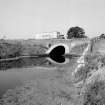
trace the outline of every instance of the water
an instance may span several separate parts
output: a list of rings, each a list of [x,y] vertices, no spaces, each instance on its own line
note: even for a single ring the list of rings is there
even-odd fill
[[[10,62],[2,62],[0,65],[0,70],[1,68],[0,73],[0,99],[4,93],[9,89],[17,88],[15,87],[17,86],[21,86],[24,82],[24,81],[36,79],[37,77],[37,75],[38,71],[36,74],[35,70],[36,72],[36,66],[43,67],[41,66],[49,68],[51,67],[55,67],[59,66],[57,67],[64,66],[62,67],[66,66],[65,67],[68,65],[69,66],[73,65],[73,61],[65,63],[64,65],[60,64],[54,64],[48,61],[47,58],[40,58],[34,59],[36,58],[32,59],[34,58],[30,59],[32,58],[27,58],[19,60],[12,62],[14,61]]]
[[[39,58],[25,57],[27,58],[22,58],[15,60],[8,61],[4,61],[0,62],[0,70],[4,70],[4,71],[9,69],[12,68],[22,68],[31,66],[35,66],[40,65],[38,66],[43,65],[47,65],[48,61],[46,58]]]

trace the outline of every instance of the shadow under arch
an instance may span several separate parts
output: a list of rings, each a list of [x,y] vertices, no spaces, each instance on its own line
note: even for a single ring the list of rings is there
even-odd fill
[[[65,64],[70,61],[68,60],[70,59],[65,58],[64,56],[65,54],[69,54],[70,50],[69,52],[69,46],[65,44],[61,43],[53,45],[46,51],[46,55],[47,54],[50,56],[47,58],[50,62],[54,63],[58,64],[56,63],[61,64]]]

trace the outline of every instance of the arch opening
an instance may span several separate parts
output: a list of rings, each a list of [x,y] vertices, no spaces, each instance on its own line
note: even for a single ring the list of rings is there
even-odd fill
[[[49,57],[47,59],[51,62],[57,64],[65,64],[69,62],[68,58],[65,58],[65,54],[69,54],[70,50],[69,46],[67,44],[61,43],[56,44],[51,46],[50,47],[46,52],[47,55],[48,53]]]
[[[65,61],[65,57],[63,56],[65,53],[65,47],[61,45],[60,45],[58,46],[57,46],[54,48],[52,50],[49,54],[50,58],[55,61],[59,63],[64,63]]]

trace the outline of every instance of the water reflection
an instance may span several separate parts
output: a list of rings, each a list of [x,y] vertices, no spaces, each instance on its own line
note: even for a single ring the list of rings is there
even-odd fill
[[[44,56],[46,57],[38,57],[34,58],[36,57],[31,57],[21,58],[16,60],[4,61],[0,62],[0,70],[7,70],[13,68],[21,68],[33,66],[47,66],[45,65],[50,66],[52,66],[54,62],[55,65],[55,63],[58,64],[65,64],[69,63],[69,60],[72,59],[68,56],[69,57],[59,56],[57,58],[51,57],[55,59],[51,59],[50,57]]]
[[[7,61],[4,61],[0,62],[0,70],[7,70],[11,68],[20,68],[32,66],[37,66],[46,65],[48,61],[45,57],[41,58],[40,57],[38,58],[29,57],[25,58],[21,58],[16,60]]]
[[[16,88],[14,87],[22,85],[25,80],[30,80],[35,79],[35,75],[36,75],[35,73],[31,72],[30,73],[31,69],[31,68],[28,68],[28,70],[30,70],[30,71],[27,71],[26,68],[32,66],[30,67],[39,66],[45,66],[49,67],[53,66],[51,67],[58,66],[62,66],[66,65],[64,66],[69,65],[70,67],[70,64],[73,65],[72,62],[73,64],[73,59],[69,58],[71,57],[65,58],[65,62],[61,63],[62,64],[55,62],[55,63],[48,59],[49,57],[34,58],[28,57],[30,58],[25,58],[19,59],[15,61],[4,61],[0,63],[0,71],[1,69],[0,74],[0,97],[9,89]],[[21,69],[22,67],[22,71],[17,72],[19,71],[16,71],[16,67],[17,69],[20,68],[21,71]],[[32,71],[34,69],[35,71],[35,68],[32,68]],[[10,68],[12,68],[12,72],[11,70]],[[5,70],[7,71],[2,71]]]

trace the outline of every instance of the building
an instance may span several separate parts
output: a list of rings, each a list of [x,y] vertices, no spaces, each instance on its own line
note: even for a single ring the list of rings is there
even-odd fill
[[[35,39],[55,39],[59,38],[60,34],[60,32],[47,32],[43,33],[37,34],[35,36]]]

